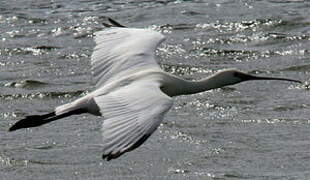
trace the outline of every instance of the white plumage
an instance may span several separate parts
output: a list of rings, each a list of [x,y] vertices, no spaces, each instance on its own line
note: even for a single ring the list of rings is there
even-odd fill
[[[95,38],[96,46],[93,53],[91,60],[92,70],[94,78],[96,82],[96,86],[99,87],[104,85],[115,80],[116,79],[123,78],[138,71],[149,69],[153,69],[160,70],[158,65],[154,58],[155,48],[164,40],[164,36],[161,33],[150,30],[143,29],[123,28],[110,28],[110,29],[102,31],[95,33]]]
[[[108,159],[117,157],[125,152],[135,148],[145,141],[156,129],[163,118],[163,114],[169,110],[172,105],[172,99],[160,90],[160,80],[157,73],[164,73],[159,67],[154,58],[155,49],[164,39],[163,35],[155,31],[142,29],[116,28],[111,29],[99,32],[95,34],[95,38],[96,46],[91,61],[93,74],[96,82],[96,86],[100,87],[95,93],[94,99],[105,119],[102,126],[103,146],[103,153]]]

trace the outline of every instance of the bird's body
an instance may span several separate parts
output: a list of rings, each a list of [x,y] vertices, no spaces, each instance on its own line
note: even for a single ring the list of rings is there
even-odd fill
[[[166,72],[161,69],[155,59],[155,51],[157,47],[165,38],[161,33],[151,30],[145,29],[127,28],[123,27],[114,27],[95,33],[96,46],[91,59],[92,70],[96,86],[96,90],[72,102],[56,107],[54,112],[43,115],[26,116],[26,118],[19,121],[10,128],[11,131],[23,128],[39,126],[43,124],[69,116],[83,113],[87,113],[99,116],[103,116],[102,135],[103,139],[103,158],[112,159],[117,157],[140,146],[157,128],[161,122],[165,113],[173,106],[173,96],[192,94],[239,83],[243,81],[252,80],[281,80],[299,82],[295,80],[280,78],[260,77],[254,76],[232,69],[221,71],[210,77],[196,81],[189,81],[173,75]],[[117,22],[111,21],[112,24],[120,26]]]

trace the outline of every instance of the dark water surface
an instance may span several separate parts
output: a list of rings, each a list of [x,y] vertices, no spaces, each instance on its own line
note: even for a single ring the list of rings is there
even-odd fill
[[[308,84],[310,75],[310,2],[297,0],[285,1],[280,0],[246,1],[221,0],[217,1],[168,1],[164,0],[158,1],[92,1],[88,0],[72,1],[34,1],[21,0],[17,1],[0,1],[0,179],[91,179],[282,179],[310,179],[310,100]],[[94,45],[92,34],[101,29],[107,15],[131,27],[143,27],[152,28],[164,33],[168,38],[159,49],[160,63],[165,70],[188,79],[198,79],[209,75],[221,69],[233,67],[256,74],[278,77],[288,77],[305,81],[304,85],[282,82],[248,82],[229,87],[189,96],[182,96],[175,99],[175,104],[155,134],[141,147],[115,160],[108,162],[101,159],[101,119],[92,115],[74,116],[37,128],[7,133],[11,124],[27,115],[50,112],[55,106],[71,101],[85,94],[93,89],[91,79],[89,59]]]

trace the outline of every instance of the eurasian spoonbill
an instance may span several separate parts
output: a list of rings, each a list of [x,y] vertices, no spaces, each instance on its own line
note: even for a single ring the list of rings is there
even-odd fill
[[[108,160],[116,158],[123,154],[140,146],[157,128],[161,122],[165,113],[172,107],[173,103],[172,97],[197,93],[239,83],[244,81],[255,80],[274,80],[289,81],[301,83],[300,81],[291,79],[270,77],[260,77],[252,75],[233,69],[223,70],[207,78],[196,81],[189,81],[165,72],[160,68],[155,59],[155,51],[157,47],[165,38],[161,33],[148,29],[127,28],[110,19],[110,24],[103,24],[109,28],[95,33],[95,40],[96,44],[91,59],[91,67],[96,84],[96,90],[72,102],[56,107],[53,112],[42,115],[36,115],[28,116],[14,124],[8,131],[13,131],[19,129],[39,126],[68,116],[86,113],[92,114],[98,116],[103,116],[104,120],[102,126],[103,148],[103,157]]]

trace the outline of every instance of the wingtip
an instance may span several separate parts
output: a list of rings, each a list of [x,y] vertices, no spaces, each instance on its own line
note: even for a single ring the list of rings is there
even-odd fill
[[[8,130],[10,132],[15,131],[19,129],[25,128],[28,126],[25,126],[26,122],[25,124],[25,119],[23,119],[19,121],[12,125]]]
[[[116,159],[112,156],[114,155],[108,154],[103,154],[102,157],[103,160],[109,161],[113,159]]]
[[[107,20],[108,20],[110,24],[106,23],[102,23],[104,26],[109,28],[112,27],[116,27],[127,28],[127,27],[121,24],[113,19],[108,17]]]
[[[101,24],[108,28],[112,27],[112,25],[105,23],[103,23]]]
[[[126,28],[126,26],[125,26],[110,18],[108,18],[108,21],[113,25],[117,27],[121,27]]]
[[[111,159],[115,159],[119,157],[126,152],[119,152],[117,153],[112,153],[104,154],[102,155],[102,159],[106,159],[108,161],[113,160]]]
[[[51,121],[57,118],[52,119],[54,118],[51,117],[56,117],[55,111],[50,113],[42,115],[34,115],[26,116],[25,118],[18,121],[9,128],[8,131],[10,132],[25,128],[36,127],[42,125]]]
[[[8,129],[8,132],[11,132],[16,130],[19,129],[14,126],[16,125],[14,125]]]
[[[103,154],[102,157],[103,160],[109,161],[114,158],[111,158],[109,154]]]

